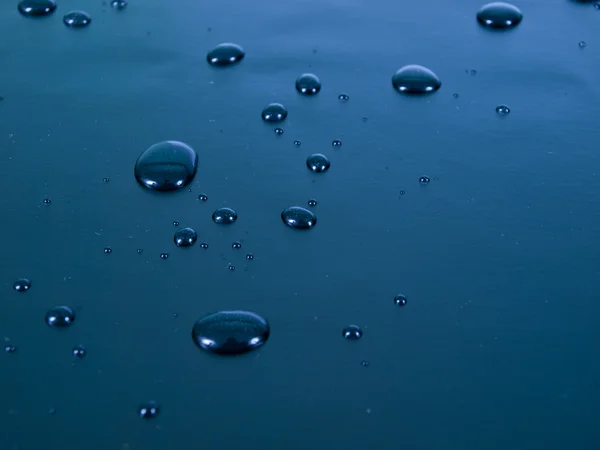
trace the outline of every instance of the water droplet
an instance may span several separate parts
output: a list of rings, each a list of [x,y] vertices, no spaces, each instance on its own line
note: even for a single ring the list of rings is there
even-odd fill
[[[160,258],[164,260],[168,259],[169,255],[168,253],[164,252],[160,254]]]
[[[147,419],[151,419],[156,417],[160,411],[160,407],[156,401],[149,401],[141,404],[138,408],[138,413],[141,418]]]
[[[313,154],[307,158],[306,163],[307,167],[312,171],[318,173],[324,172],[328,170],[331,165],[329,159],[325,155],[321,154]]]
[[[18,8],[19,12],[25,16],[34,17],[44,16],[51,14],[55,11],[57,6],[55,0],[21,0],[18,4]]]
[[[316,95],[321,89],[321,83],[319,79],[315,74],[306,73],[299,76],[296,81],[296,88],[299,93],[306,95]]]
[[[400,196],[406,195],[405,194],[406,192],[404,190],[400,190],[399,192]]]
[[[471,76],[475,76],[477,75],[477,71],[476,69],[472,69],[470,70],[466,70],[467,74],[469,74]]]
[[[52,407],[50,407],[48,411],[48,414],[53,415],[56,413],[56,408]]]
[[[112,252],[112,248],[110,247],[105,247],[104,249],[104,253],[107,254],[111,254]]]
[[[235,271],[235,266],[231,264],[228,264],[228,269],[231,271]]]
[[[25,278],[21,278],[21,279],[16,280],[13,285],[14,290],[18,291],[19,292],[25,292],[30,289],[31,285],[31,281],[29,279]]]
[[[506,116],[511,113],[509,112],[511,111],[509,107],[505,105],[500,105],[495,108],[498,115],[502,116]]]
[[[368,117],[362,117],[362,121],[366,123],[368,121]]]
[[[104,183],[109,183],[109,181],[110,181],[108,177],[104,177],[103,180]]]
[[[49,205],[51,204],[51,199],[47,198],[46,197],[43,201],[44,204]]]
[[[173,226],[177,227],[181,224],[180,223],[179,221],[173,221]]]
[[[425,176],[421,176],[419,179],[419,183],[423,184],[427,184],[431,181],[429,177]]]
[[[284,209],[281,214],[281,217],[283,221],[287,226],[298,229],[308,229],[312,228],[316,225],[317,219],[314,213],[307,209],[297,206]]]
[[[485,5],[477,12],[477,21],[484,27],[492,29],[507,29],[515,27],[522,21],[523,16],[520,10],[514,5],[502,2],[494,2]]]
[[[230,208],[222,207],[214,211],[212,217],[213,221],[218,224],[230,224],[234,223],[237,219],[237,214],[234,210]]]
[[[72,28],[79,28],[87,26],[91,23],[91,16],[83,11],[73,11],[68,13],[63,17],[63,21],[66,26]]]
[[[280,122],[284,120],[287,116],[288,112],[282,104],[276,103],[272,103],[263,109],[262,114],[262,119],[267,122]]]
[[[111,6],[116,9],[121,10],[127,7],[127,3],[128,4],[126,0],[111,0]]]
[[[183,228],[176,231],[174,235],[174,243],[179,247],[187,247],[192,245],[196,242],[197,238],[197,234],[194,229],[190,228]]]
[[[362,362],[361,360],[361,364],[363,367],[367,367],[369,366],[369,362],[365,360],[363,360]]]
[[[456,100],[457,99],[459,98],[459,94],[458,93],[454,93],[453,96]]]
[[[587,43],[584,41],[580,41],[578,44],[579,48],[583,49],[583,48],[587,47]]]
[[[75,314],[72,309],[66,306],[59,306],[53,308],[46,313],[45,317],[45,321],[48,326],[58,328],[64,328],[70,326],[74,322],[75,318]]]
[[[345,339],[350,340],[357,340],[361,338],[363,334],[363,332],[361,328],[355,325],[349,325],[342,330],[342,334]]]
[[[299,147],[301,146],[301,141],[297,140],[294,141],[294,146]]]
[[[246,260],[249,260],[250,261],[254,259],[254,258],[253,254],[247,254],[246,256]]]
[[[17,351],[17,347],[14,345],[8,344],[10,345],[6,345],[4,349],[5,353],[13,353]]]
[[[308,202],[308,206],[311,207],[316,207],[317,205],[317,201],[314,199],[309,199]]]
[[[338,148],[341,147],[342,143],[341,140],[336,139],[332,141],[332,145],[334,148]]]
[[[220,311],[206,316],[198,320],[195,324],[192,331],[192,337],[194,341],[200,348],[216,354],[227,355],[241,354],[260,347],[268,340],[270,333],[270,326],[264,318],[252,312],[244,311]]]
[[[202,242],[200,245],[201,248],[204,249],[208,249],[209,246],[208,243]]]
[[[208,196],[205,194],[200,194],[198,197],[198,199],[204,202],[208,200]]]
[[[87,350],[81,345],[77,345],[73,347],[72,352],[73,356],[74,356],[79,359],[81,359],[85,358],[87,354]]]
[[[600,10],[600,2],[598,3],[594,3],[594,5],[593,5],[596,10]]]
[[[239,241],[237,241],[233,243],[232,246],[233,249],[239,249],[243,246],[242,245]]]
[[[400,92],[408,94],[419,94],[435,92],[441,87],[441,82],[437,75],[428,68],[418,65],[407,65],[397,71],[392,78],[392,85]]]
[[[172,191],[184,187],[192,181],[197,171],[198,157],[195,151],[186,144],[178,141],[164,141],[153,145],[143,152],[135,163],[135,176],[137,181],[143,186],[150,189],[160,191]]]
[[[281,128],[275,128],[274,131],[275,134],[279,136],[281,136],[284,132],[285,131]]]
[[[238,45],[231,43],[222,43],[217,46],[207,54],[207,60],[210,65],[223,67],[232,65],[241,62],[245,56],[244,50]]]
[[[338,100],[344,103],[348,102],[350,97],[347,94],[343,93],[338,95]]]
[[[401,307],[406,305],[407,303],[407,297],[401,294],[397,294],[394,298],[394,304]]]
[[[137,252],[138,254],[142,254],[143,253],[143,249],[139,248],[138,247]]]

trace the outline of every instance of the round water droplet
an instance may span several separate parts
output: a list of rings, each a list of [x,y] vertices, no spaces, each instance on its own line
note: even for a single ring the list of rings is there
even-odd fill
[[[111,254],[112,252],[112,248],[110,247],[105,247],[104,249],[104,253],[107,254]]]
[[[51,204],[51,199],[47,198],[46,197],[43,201],[44,204],[49,205]]]
[[[233,243],[232,246],[233,249],[239,249],[243,246],[242,245],[239,241],[237,241]]]
[[[17,351],[17,347],[15,345],[9,344],[10,345],[6,345],[4,349],[5,353],[13,353]]]
[[[196,152],[186,144],[178,141],[164,141],[153,145],[143,152],[138,159],[135,165],[135,176],[138,183],[147,188],[159,191],[171,191],[182,188],[192,181],[197,171],[198,158]]]
[[[281,136],[284,132],[285,131],[281,128],[276,128],[275,127],[274,132],[277,136]]]
[[[406,305],[407,303],[407,297],[401,294],[397,294],[394,298],[394,304],[401,307]]]
[[[192,338],[199,347],[213,353],[223,355],[233,355],[245,353],[261,346],[269,339],[270,329],[268,322],[262,317],[252,312],[244,311],[220,311],[206,316],[195,323],[192,332]]]
[[[332,141],[332,145],[334,148],[338,148],[342,146],[342,144],[341,140],[337,139],[336,139]]]
[[[297,140],[294,141],[294,146],[299,147],[301,146],[301,141]]]
[[[228,66],[238,63],[245,57],[245,52],[240,46],[232,43],[222,43],[217,46],[207,54],[207,60],[210,65],[219,67]]]
[[[160,259],[166,260],[167,258],[168,260],[169,255],[168,253],[164,252],[160,254]]]
[[[437,75],[434,72],[427,68],[419,65],[407,65],[397,71],[392,78],[392,85],[400,92],[408,94],[421,94],[435,92],[441,87],[441,82]]]
[[[506,116],[511,113],[509,112],[511,111],[509,107],[505,105],[500,105],[495,108],[498,115],[502,116]]]
[[[583,48],[587,47],[587,43],[584,41],[580,41],[578,44],[579,48],[583,49]]]
[[[308,202],[308,206],[311,207],[316,207],[317,205],[317,201],[314,199],[309,199]]]
[[[142,254],[143,253],[143,249],[139,248],[138,247],[137,252],[138,254]]]
[[[156,417],[160,411],[160,407],[156,401],[149,401],[141,404],[138,408],[138,413],[141,418],[147,419],[151,419]]]
[[[425,176],[421,176],[419,179],[419,182],[422,184],[427,184],[431,181],[429,177]]]
[[[299,76],[296,81],[296,88],[299,93],[306,95],[314,95],[318,93],[321,89],[321,83],[319,79],[315,74],[306,73]]]
[[[345,103],[349,101],[349,95],[342,93],[343,94],[339,94],[338,99],[340,101],[343,103]]]
[[[76,358],[81,359],[85,358],[87,354],[87,350],[81,345],[77,345],[72,349],[72,353]]]
[[[18,9],[21,14],[25,16],[31,17],[35,17],[44,16],[51,14],[55,11],[57,6],[55,0],[21,0],[18,4]]]
[[[103,180],[104,183],[109,183],[110,179],[108,177],[104,177]]]
[[[254,259],[254,258],[253,254],[247,254],[246,256],[246,260],[249,260],[250,261]]]
[[[456,100],[457,99],[460,97],[458,93],[454,93],[453,96]]]
[[[199,200],[204,201],[204,202],[208,200],[208,196],[205,194],[200,194],[198,197]]]
[[[522,20],[523,16],[520,10],[514,5],[502,2],[494,2],[485,5],[479,10],[476,17],[478,22],[484,27],[492,29],[508,29],[516,27]]]
[[[111,6],[116,9],[121,10],[127,7],[127,3],[128,4],[126,0],[111,0]]]
[[[363,334],[363,332],[361,328],[355,325],[349,325],[342,330],[342,334],[345,339],[350,340],[357,340],[361,338]]]
[[[306,163],[307,167],[312,171],[318,173],[324,172],[328,170],[331,165],[329,159],[325,155],[321,154],[313,154],[307,158]]]
[[[16,280],[13,285],[14,290],[18,291],[19,292],[25,292],[30,289],[31,285],[31,281],[29,279],[25,278],[21,278],[21,279]]]
[[[361,364],[363,367],[367,367],[369,366],[369,362],[365,360],[363,360],[362,362],[361,360]]]
[[[281,216],[284,223],[288,226],[292,228],[301,229],[308,229],[312,228],[316,225],[317,219],[314,213],[311,211],[302,207],[295,206],[293,207],[289,207],[282,211]]]
[[[267,122],[280,122],[284,120],[287,116],[288,112],[282,104],[276,103],[272,103],[263,109],[262,114],[262,119]]]
[[[83,11],[73,11],[68,13],[63,17],[63,21],[66,26],[72,28],[81,28],[86,26],[91,23],[91,16]]]
[[[204,249],[208,249],[209,246],[208,243],[202,242],[200,245],[201,248]]]
[[[237,219],[237,214],[234,210],[230,208],[222,207],[214,211],[212,217],[213,221],[218,224],[233,224]]]
[[[228,264],[228,269],[231,271],[235,271],[235,266],[231,264]]]
[[[176,231],[174,235],[174,243],[179,247],[188,247],[192,245],[196,242],[197,238],[197,234],[194,229],[190,228],[183,228]]]
[[[66,306],[58,306],[48,311],[45,316],[45,321],[48,326],[58,328],[64,328],[70,326],[74,322],[75,318],[75,314],[72,309]]]
[[[173,221],[173,226],[177,227],[178,226],[180,225],[180,222],[178,221]]]

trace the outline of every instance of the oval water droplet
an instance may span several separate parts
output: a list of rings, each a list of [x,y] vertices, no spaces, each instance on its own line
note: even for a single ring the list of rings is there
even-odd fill
[[[338,100],[343,103],[345,103],[349,101],[349,95],[344,93],[342,93],[338,95]]]
[[[394,304],[401,307],[406,305],[407,303],[407,297],[401,294],[397,294],[394,298]]]
[[[199,194],[198,199],[204,202],[208,200],[208,196],[205,194]]]
[[[192,338],[199,347],[212,353],[222,355],[235,355],[245,353],[261,346],[268,340],[270,333],[270,326],[264,318],[252,312],[244,311],[220,311],[206,316],[198,320],[195,324],[192,331]]]
[[[301,146],[301,141],[297,140],[294,141],[294,146],[299,147]]]
[[[305,208],[297,206],[294,206],[284,209],[281,214],[281,217],[284,223],[288,226],[292,228],[299,229],[311,229],[316,225],[317,219],[313,212]]]
[[[160,191],[173,191],[181,188],[192,182],[197,170],[198,158],[196,152],[186,144],[178,141],[164,141],[153,145],[143,152],[135,163],[135,177],[139,184],[149,189]]]
[[[87,354],[87,350],[81,345],[75,345],[77,346],[73,347],[72,352],[73,356],[74,356],[79,359],[84,359]]]
[[[110,247],[105,247],[104,249],[104,253],[107,254],[111,254],[112,252],[112,248]]]
[[[116,9],[121,10],[127,7],[127,3],[128,4],[126,0],[111,0],[111,6]]]
[[[425,176],[421,176],[419,179],[419,182],[422,184],[427,184],[431,181],[429,177]]]
[[[233,243],[232,244],[232,248],[235,249],[241,249],[242,245],[241,242],[237,241]]]
[[[90,15],[83,11],[73,11],[66,14],[63,18],[63,22],[67,27],[74,28],[81,28],[89,25],[92,19]]]
[[[275,127],[274,132],[277,136],[279,136],[283,135],[284,131],[282,128],[276,128]]]
[[[520,10],[514,5],[502,2],[494,2],[485,5],[479,10],[476,17],[478,22],[483,26],[490,29],[508,29],[516,27],[522,20],[523,16]]]
[[[48,311],[45,316],[45,321],[48,326],[56,328],[64,328],[70,326],[74,322],[75,318],[75,314],[72,309],[66,306],[57,306]]]
[[[179,247],[188,247],[192,245],[196,242],[197,238],[197,234],[194,229],[186,227],[181,229],[177,230],[174,235],[174,243]]]
[[[148,401],[141,404],[138,408],[138,413],[141,418],[147,419],[151,419],[156,417],[160,411],[160,405],[155,401]]]
[[[506,105],[500,105],[496,107],[496,111],[498,115],[503,116],[507,116],[511,112],[510,108]]]
[[[317,205],[317,201],[314,199],[309,199],[308,202],[308,206],[311,207],[316,207]]]
[[[250,261],[254,259],[254,255],[249,253],[249,254],[246,255],[246,260]]]
[[[288,113],[286,109],[282,104],[278,103],[271,103],[264,108],[261,115],[263,120],[267,122],[274,122],[272,123],[280,122],[286,119]]]
[[[307,158],[306,163],[307,167],[312,171],[316,173],[326,172],[331,166],[329,159],[325,155],[321,154],[313,154]]]
[[[245,52],[239,45],[232,43],[223,43],[218,45],[212,50],[207,53],[207,60],[210,65],[222,67],[232,65],[241,62],[245,56]]]
[[[437,75],[434,72],[427,68],[419,65],[408,65],[399,69],[392,78],[392,83],[396,90],[403,93],[410,94],[418,94],[431,93],[437,91],[441,86],[441,82]]]
[[[29,279],[25,278],[21,278],[17,280],[16,280],[13,285],[13,289],[19,292],[25,292],[30,289],[31,285],[31,281]]]
[[[342,330],[342,335],[345,339],[350,340],[357,340],[361,338],[363,334],[363,333],[362,329],[358,326],[354,325],[349,325]]]
[[[587,47],[587,43],[584,41],[580,41],[578,44],[579,48],[581,48],[582,49]]]
[[[316,75],[310,73],[306,73],[299,76],[296,81],[296,87],[297,91],[303,94],[308,96],[315,95],[321,90],[321,83],[319,79]]]
[[[342,141],[338,139],[336,139],[332,141],[332,145],[334,148],[338,148],[342,146]]]
[[[161,260],[162,259],[164,260],[168,259],[169,255],[168,253],[164,252],[159,255]]]
[[[57,6],[55,0],[21,0],[18,4],[18,9],[21,14],[25,16],[32,17],[37,17],[49,15],[55,11]]]
[[[200,245],[201,248],[204,249],[208,249],[209,247],[208,243],[202,242]]]
[[[237,214],[234,210],[230,208],[223,207],[217,209],[213,212],[212,219],[215,223],[220,224],[233,224],[237,219]]]
[[[17,351],[17,347],[15,345],[11,344],[7,344],[4,349],[5,353],[14,353]]]

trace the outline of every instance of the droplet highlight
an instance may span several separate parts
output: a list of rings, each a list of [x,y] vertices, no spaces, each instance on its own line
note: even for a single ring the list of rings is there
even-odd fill
[[[57,6],[55,0],[21,0],[18,4],[18,11],[23,15],[29,17],[35,17],[46,16],[51,14],[55,11]]]
[[[342,335],[345,339],[350,340],[358,340],[362,337],[363,333],[362,329],[358,326],[354,325],[349,325],[342,330]]]
[[[509,115],[511,111],[509,107],[506,105],[500,105],[496,107],[496,113],[500,116],[505,116]]]
[[[275,123],[280,122],[285,120],[288,114],[287,110],[282,104],[278,103],[271,103],[264,108],[261,115],[263,120],[267,122]]]
[[[233,224],[237,219],[237,214],[234,210],[230,208],[223,207],[217,209],[213,212],[212,219],[216,224]]]
[[[435,92],[440,88],[442,83],[436,74],[426,67],[418,65],[408,65],[399,69],[392,78],[392,83],[395,89],[402,93],[409,94],[423,94]]]
[[[299,229],[311,229],[316,225],[317,221],[315,214],[311,211],[305,208],[297,206],[295,206],[284,209],[281,214],[281,217],[284,223],[288,226],[292,228]]]
[[[207,53],[207,60],[210,65],[221,67],[230,66],[243,60],[245,56],[245,52],[239,45],[232,43],[222,43]]]
[[[476,17],[478,22],[483,26],[490,29],[502,30],[514,28],[522,21],[523,16],[519,8],[511,4],[502,2],[494,2],[485,5],[479,10]]]
[[[25,278],[20,278],[13,283],[13,289],[17,291],[18,292],[25,292],[29,290],[31,286],[31,282],[29,279]]]
[[[136,162],[134,171],[136,179],[140,185],[152,190],[161,191],[173,191],[181,188],[192,182],[197,170],[198,158],[196,152],[186,144],[178,141],[164,141],[153,145],[143,152]]]
[[[73,11],[66,14],[63,18],[63,22],[67,27],[72,28],[82,28],[88,26],[91,22],[91,16],[83,11]]]
[[[329,159],[325,155],[321,154],[313,154],[307,158],[306,163],[307,167],[312,171],[316,173],[326,172],[331,166]]]
[[[74,322],[75,318],[75,314],[72,309],[66,306],[57,306],[48,311],[45,316],[45,321],[48,326],[55,328],[65,328],[70,326]]]
[[[407,303],[407,297],[402,294],[397,294],[394,298],[394,304],[397,306],[402,307],[406,305]]]
[[[186,228],[182,228],[176,231],[174,235],[174,242],[176,246],[181,247],[187,247],[191,246],[196,242],[197,238],[197,234],[195,230],[191,228],[187,227]]]
[[[296,81],[295,85],[298,92],[304,95],[309,96],[315,95],[320,92],[321,88],[321,83],[319,79],[316,75],[310,73],[306,73],[299,76]]]

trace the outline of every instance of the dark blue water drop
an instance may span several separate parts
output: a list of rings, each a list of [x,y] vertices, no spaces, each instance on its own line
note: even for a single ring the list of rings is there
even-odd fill
[[[196,322],[192,331],[192,338],[199,347],[215,354],[224,355],[235,355],[245,353],[261,346],[267,342],[270,334],[270,326],[264,318],[252,312],[244,311],[220,311],[206,316]]]
[[[369,362],[365,360],[363,360],[362,362],[361,360],[361,364],[363,367],[367,367],[369,366]]]
[[[201,248],[204,249],[208,249],[209,246],[208,243],[202,242],[200,245]]]
[[[284,209],[281,214],[281,218],[286,225],[292,228],[299,229],[311,229],[316,225],[317,219],[314,213],[311,211],[302,207],[296,206]]]
[[[245,56],[245,52],[239,45],[232,43],[222,43],[217,46],[207,54],[207,60],[210,65],[222,67],[232,65],[238,63],[243,60]]]
[[[587,47],[587,43],[584,41],[580,41],[578,44],[579,48],[583,49]]]
[[[186,144],[178,141],[164,141],[153,145],[143,152],[138,159],[135,165],[135,176],[138,183],[147,188],[158,191],[171,191],[179,189],[190,183],[193,179],[197,170],[198,158],[196,152]]]
[[[317,201],[314,199],[309,199],[308,202],[308,206],[311,207],[316,207],[317,205]]]
[[[110,247],[105,247],[104,249],[104,253],[107,254],[111,254],[112,252],[112,248]]]
[[[116,9],[121,10],[127,7],[128,3],[126,0],[111,0],[111,6]]]
[[[110,179],[108,177],[104,177],[103,180],[104,183],[109,183]]]
[[[239,241],[237,241],[233,243],[232,246],[233,249],[241,249],[242,245]]]
[[[13,285],[13,289],[19,292],[25,292],[29,290],[31,286],[31,282],[29,279],[25,278],[21,278],[21,279],[16,280]]]
[[[331,165],[329,159],[325,155],[321,154],[313,154],[307,158],[306,163],[307,167],[312,171],[318,173],[324,172],[328,170]]]
[[[237,219],[237,214],[234,210],[230,208],[223,207],[219,208],[213,212],[212,219],[215,223],[220,224],[233,224]]]
[[[511,111],[509,107],[506,105],[500,105],[496,107],[496,113],[501,116],[505,116],[509,115]]]
[[[164,252],[160,254],[160,259],[161,259],[165,260],[169,258],[169,254],[165,252]]]
[[[394,304],[401,307],[406,305],[407,303],[407,297],[401,294],[397,294],[394,298]]]
[[[21,0],[18,4],[18,9],[21,14],[25,16],[31,17],[35,17],[44,16],[51,14],[55,11],[57,6],[55,0]]]
[[[299,76],[296,81],[296,87],[297,91],[303,94],[308,96],[315,95],[321,90],[321,83],[319,79],[315,74],[306,73]]]
[[[7,345],[6,345],[4,349],[5,353],[14,353],[17,351],[17,347],[15,345],[9,344]]]
[[[87,354],[87,351],[84,346],[80,345],[77,345],[72,349],[72,353],[76,358],[81,359],[85,358]]]
[[[342,141],[338,139],[336,139],[332,141],[332,147],[337,148],[338,148],[342,146]]]
[[[299,147],[301,146],[301,141],[297,140],[294,141],[294,146]]]
[[[46,197],[43,201],[44,204],[49,205],[52,203],[51,200],[52,199],[47,198]]]
[[[232,264],[228,264],[228,269],[231,271],[235,271],[235,266]]]
[[[250,261],[254,259],[254,255],[252,254],[247,254],[246,256],[246,260],[249,260]]]
[[[273,123],[280,122],[286,119],[288,112],[282,104],[276,103],[271,103],[263,109],[261,116],[264,121]]]
[[[419,183],[424,184],[426,184],[430,183],[431,179],[429,177],[425,176],[421,176],[419,179]]]
[[[81,28],[89,25],[92,20],[90,15],[83,11],[73,11],[68,13],[63,17],[63,21],[66,26],[72,28]]]
[[[208,200],[208,196],[205,194],[200,194],[198,197],[198,199],[204,202]]]
[[[349,96],[348,94],[343,93],[338,95],[338,100],[343,103],[347,103],[348,102],[350,97]]]
[[[147,419],[151,419],[156,417],[160,413],[160,408],[159,404],[155,401],[148,401],[141,404],[138,408],[138,414],[140,418]]]
[[[75,314],[72,309],[66,306],[59,306],[53,308],[46,313],[45,317],[45,321],[48,326],[56,328],[64,328],[70,326],[74,322],[75,318]]]
[[[173,226],[177,227],[181,224],[180,223],[179,221],[173,221]]]
[[[520,10],[514,5],[502,2],[494,2],[485,5],[479,10],[476,17],[478,22],[484,27],[492,29],[507,29],[516,27],[522,20],[523,16]]]
[[[138,247],[137,252],[138,254],[142,254],[143,253],[143,249],[139,248]]]
[[[197,238],[197,234],[194,229],[188,227],[177,230],[174,235],[174,243],[179,247],[188,247],[192,245],[196,242]]]
[[[281,128],[276,128],[275,127],[274,132],[277,136],[281,136],[284,132],[285,131]]]
[[[397,71],[392,78],[392,84],[398,91],[407,94],[422,94],[436,92],[441,86],[441,82],[437,75],[434,72],[427,68],[419,65],[407,65]]]
[[[355,325],[349,325],[342,330],[342,334],[345,339],[350,340],[358,340],[362,337],[363,333],[362,329],[359,327]]]

